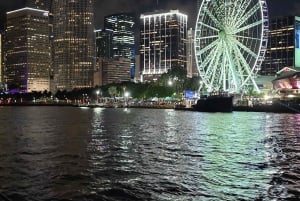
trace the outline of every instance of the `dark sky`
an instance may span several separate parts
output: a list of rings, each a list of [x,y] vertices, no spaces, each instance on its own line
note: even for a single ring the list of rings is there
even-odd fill
[[[189,16],[189,27],[194,26],[194,22],[196,17],[196,1],[198,0],[95,0],[96,3],[95,8],[96,25],[96,29],[102,28],[103,18],[104,16],[116,13],[125,12],[134,12],[138,14],[138,15],[143,12],[156,10],[157,6],[157,1],[159,2],[159,9],[164,9],[168,10],[173,9],[178,9]],[[300,0],[267,0],[269,9],[270,17],[274,16],[285,15],[300,15]],[[0,0],[0,26],[2,30],[5,19],[5,13],[18,8],[23,7],[25,0]]]

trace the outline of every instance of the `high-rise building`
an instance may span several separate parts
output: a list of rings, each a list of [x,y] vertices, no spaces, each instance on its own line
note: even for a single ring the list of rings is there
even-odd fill
[[[181,67],[186,68],[186,50],[187,28],[187,15],[181,13],[177,10],[172,10],[168,12],[157,12],[140,15],[141,23],[141,32],[140,36],[141,44],[140,50],[141,60],[141,71],[142,81],[150,81],[158,78],[162,74],[166,72],[173,67]]]
[[[113,41],[113,31],[109,29],[104,29],[102,30],[97,30],[95,31],[96,39],[96,54],[97,58],[101,57],[108,58],[112,58],[113,56],[113,45],[112,47]]]
[[[130,64],[129,66],[130,60],[131,59],[123,57],[119,57],[117,58],[97,58],[97,62],[96,67],[97,65],[97,71],[95,71],[94,76],[94,86],[101,86],[116,83],[127,82],[131,80],[130,74]]]
[[[26,6],[32,8],[40,9],[50,11],[51,1],[53,0],[26,0]]]
[[[94,0],[53,0],[52,4],[53,24],[53,76],[53,83],[51,87],[52,91],[61,90],[71,90],[75,88],[84,88],[93,86],[93,73],[95,62],[95,50],[94,15]]]
[[[187,77],[191,78],[193,77],[197,77],[199,75],[195,59],[194,41],[195,41],[194,37],[194,33],[195,33],[193,29],[191,27],[188,31],[187,36]]]
[[[122,13],[120,14],[116,14],[108,16],[105,17],[104,21],[104,25],[105,29],[112,30],[113,32],[113,56],[116,57],[120,57],[131,58],[131,51],[134,50],[135,46],[134,30],[135,28],[135,15],[130,13]]]
[[[268,43],[267,50],[265,55],[265,59],[262,64],[261,69],[259,73],[261,75],[271,76],[275,76],[277,72],[286,67],[290,68],[294,68],[295,64],[294,65],[295,51],[295,28],[296,22],[294,16],[287,16],[283,17],[270,18],[269,29]]]
[[[128,58],[130,59],[131,77],[134,77],[135,61],[135,54],[136,50],[135,45],[135,31],[136,17],[134,14],[130,13],[119,13],[121,14],[116,14],[110,15],[105,17],[104,21],[104,25],[105,29],[112,30],[113,32],[113,38],[112,42],[113,50],[113,57],[116,58],[121,57]]]
[[[129,67],[130,60],[129,58],[121,57],[117,58],[112,58],[103,60],[102,65],[102,85],[106,85],[114,83],[128,82],[131,79],[130,74],[130,65]]]
[[[294,56],[294,66],[297,71],[300,71],[300,17],[296,16],[295,17],[295,36],[294,34],[295,38],[294,41],[295,45],[294,43],[295,48],[294,51],[295,51]]]
[[[23,92],[40,91],[49,90],[50,85],[49,80],[50,58],[49,36],[48,19],[48,11],[29,8],[23,8],[15,11],[7,12],[7,27],[5,35],[5,64],[4,77],[9,89],[15,89]]]
[[[0,32],[0,83],[4,82],[2,81],[3,79],[2,75],[3,75],[2,71],[3,73],[2,59],[3,58],[2,51],[2,35]]]

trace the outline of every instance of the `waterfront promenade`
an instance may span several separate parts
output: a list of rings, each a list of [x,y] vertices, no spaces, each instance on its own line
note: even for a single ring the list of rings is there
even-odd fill
[[[171,109],[189,111],[195,111],[192,106],[187,107],[183,104],[179,102],[166,102],[144,101],[146,102],[141,101],[128,103],[124,102],[94,103],[77,103],[61,101],[59,102],[21,102],[0,104],[0,106],[54,106],[61,107],[59,106],[68,107],[77,107],[100,108],[133,108],[156,109]],[[233,105],[233,111],[240,112],[257,112],[280,113],[300,113],[300,104],[293,104],[281,102],[278,102],[274,104],[265,104],[243,105]]]

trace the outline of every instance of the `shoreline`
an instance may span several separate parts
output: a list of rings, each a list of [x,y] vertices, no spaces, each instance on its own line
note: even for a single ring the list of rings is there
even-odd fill
[[[177,108],[175,104],[157,105],[156,104],[150,105],[130,105],[126,106],[121,104],[117,105],[108,105],[86,104],[82,104],[62,103],[12,103],[8,104],[0,104],[0,107],[23,107],[21,106],[27,107],[36,106],[47,107],[45,106],[54,107],[78,107],[99,108],[131,108],[152,109],[172,109],[182,111],[186,111],[199,112],[194,109],[195,108],[189,107],[178,107]],[[277,113],[286,113],[299,114],[300,110],[296,109],[292,109],[288,107],[284,107],[282,106],[280,107],[272,105],[258,105],[256,106],[233,106],[233,112],[256,112]]]
[[[0,108],[1,106],[5,107],[14,106],[19,106],[17,107],[22,106],[74,106],[73,104],[67,103],[11,103],[7,104],[0,104]]]

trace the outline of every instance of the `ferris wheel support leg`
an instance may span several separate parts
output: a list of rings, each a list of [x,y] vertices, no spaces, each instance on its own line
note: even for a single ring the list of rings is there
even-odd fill
[[[261,93],[261,91],[258,87],[254,79],[252,77],[252,82],[255,90],[256,92]]]

